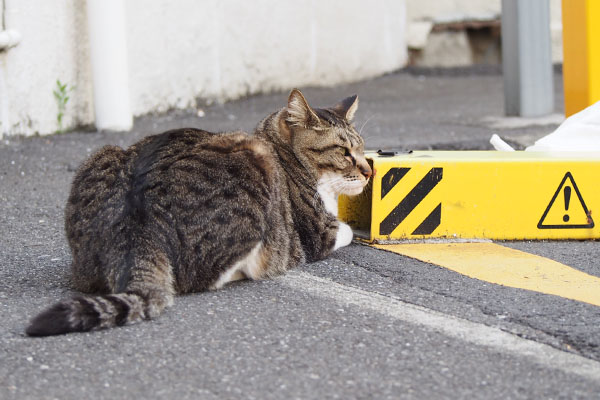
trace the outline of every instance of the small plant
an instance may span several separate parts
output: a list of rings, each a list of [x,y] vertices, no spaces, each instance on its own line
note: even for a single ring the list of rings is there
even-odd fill
[[[57,103],[58,110],[57,117],[58,128],[58,132],[63,132],[63,119],[65,112],[67,104],[70,98],[68,94],[70,92],[75,88],[69,86],[65,83],[64,85],[58,78],[56,82],[56,87],[53,91],[54,96]]]

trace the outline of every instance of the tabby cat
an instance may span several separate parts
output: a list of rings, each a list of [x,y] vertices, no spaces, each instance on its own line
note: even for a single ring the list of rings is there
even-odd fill
[[[352,232],[349,226],[337,220],[337,195],[359,195],[373,173],[363,154],[363,141],[351,123],[358,105],[357,96],[348,97],[332,108],[311,108],[300,91],[295,89],[289,94],[288,105],[260,122],[252,136],[242,132],[215,134],[196,129],[179,129],[148,137],[125,150],[107,145],[85,161],[75,175],[65,212],[66,235],[72,252],[72,283],[79,291],[91,293],[59,302],[35,317],[25,331],[30,336],[42,336],[102,329],[154,318],[173,302],[173,295],[220,288],[228,282],[244,278],[257,279],[272,277],[302,263],[323,259],[333,251],[352,242]]]

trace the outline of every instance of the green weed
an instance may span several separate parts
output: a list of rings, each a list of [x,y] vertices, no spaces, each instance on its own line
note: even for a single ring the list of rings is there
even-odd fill
[[[56,85],[56,89],[53,90],[54,97],[56,101],[58,109],[57,115],[58,131],[59,133],[63,131],[63,118],[65,114],[67,104],[70,98],[69,96],[69,92],[73,91],[74,87],[64,84],[57,78]]]

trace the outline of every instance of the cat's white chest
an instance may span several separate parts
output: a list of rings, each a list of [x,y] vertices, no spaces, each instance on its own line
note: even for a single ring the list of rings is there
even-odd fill
[[[338,213],[338,194],[333,190],[332,183],[336,180],[326,174],[319,180],[317,187],[317,191],[320,196],[327,211],[337,217]],[[336,236],[336,240],[333,251],[350,244],[353,238],[353,233],[351,227],[340,221]]]
[[[337,217],[338,213],[338,196],[333,190],[330,185],[331,179],[325,175],[318,182],[317,191],[321,198],[326,210],[330,213]]]

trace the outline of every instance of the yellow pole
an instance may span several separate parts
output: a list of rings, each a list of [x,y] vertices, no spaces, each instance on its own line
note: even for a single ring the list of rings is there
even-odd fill
[[[600,0],[562,0],[563,39],[563,71],[565,106],[565,115],[569,116],[600,100],[600,22]]]

